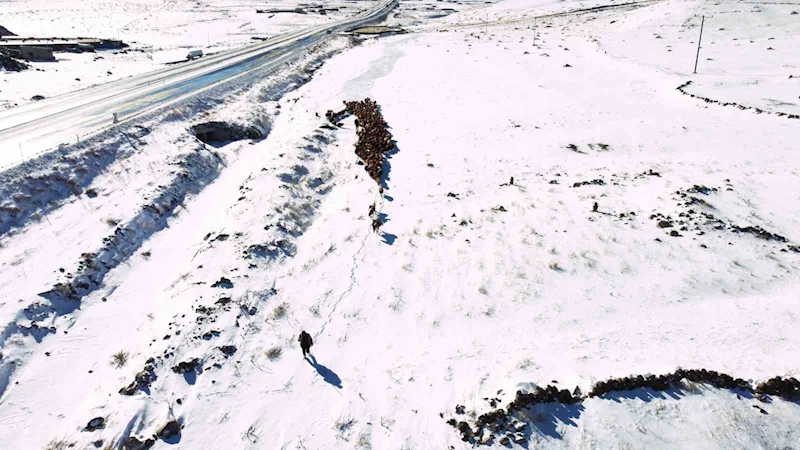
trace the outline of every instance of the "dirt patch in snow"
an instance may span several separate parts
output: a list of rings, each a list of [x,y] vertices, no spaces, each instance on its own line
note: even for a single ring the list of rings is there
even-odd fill
[[[195,137],[202,142],[216,147],[220,147],[236,141],[247,139],[259,139],[263,137],[261,131],[253,127],[245,127],[235,124],[231,124],[224,122],[219,122],[214,121],[197,124],[191,127],[191,132]]]
[[[768,231],[758,225],[740,226],[720,217],[720,213],[710,202],[710,197],[714,195],[720,195],[728,191],[734,191],[732,186],[728,181],[725,189],[700,185],[694,185],[687,189],[678,190],[674,192],[674,199],[681,211],[674,217],[657,212],[648,217],[655,222],[658,228],[665,229],[671,229],[666,233],[673,237],[682,237],[681,232],[696,232],[696,236],[702,236],[711,231],[727,231],[737,234],[750,234],[759,239],[781,244],[787,244],[786,248],[780,248],[781,252],[797,251],[797,246],[791,245],[789,239],[779,234]]]

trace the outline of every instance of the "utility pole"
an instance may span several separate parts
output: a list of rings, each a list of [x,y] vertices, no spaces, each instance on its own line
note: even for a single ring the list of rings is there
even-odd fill
[[[699,39],[698,40],[698,44],[696,58],[694,70],[693,74],[694,73],[695,75],[697,72],[697,67],[699,59],[699,56],[701,45],[702,36],[704,24],[704,16],[702,16],[700,35]]]

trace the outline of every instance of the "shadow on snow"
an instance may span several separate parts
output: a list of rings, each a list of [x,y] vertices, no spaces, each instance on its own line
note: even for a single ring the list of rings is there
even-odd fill
[[[342,389],[342,383],[340,377],[334,372],[325,366],[317,362],[315,357],[309,354],[306,360],[317,372],[326,382],[339,389]]]

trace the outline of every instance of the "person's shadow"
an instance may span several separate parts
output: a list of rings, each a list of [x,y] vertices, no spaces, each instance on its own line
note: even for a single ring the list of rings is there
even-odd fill
[[[326,382],[339,389],[342,389],[342,385],[340,377],[335,373],[329,369],[325,366],[318,363],[313,355],[309,354],[306,359],[315,369],[318,373]]]

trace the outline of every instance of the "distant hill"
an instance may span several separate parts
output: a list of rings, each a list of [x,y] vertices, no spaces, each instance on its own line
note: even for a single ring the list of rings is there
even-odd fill
[[[4,27],[2,26],[0,26],[0,37],[11,36],[16,36],[16,35]]]

